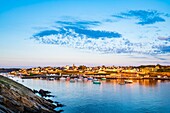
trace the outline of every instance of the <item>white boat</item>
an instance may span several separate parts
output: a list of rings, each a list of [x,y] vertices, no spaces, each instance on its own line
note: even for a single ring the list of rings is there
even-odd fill
[[[101,78],[101,80],[106,80],[106,78]]]
[[[77,81],[80,82],[82,82],[82,79],[79,78]]]
[[[157,78],[161,78],[160,74],[159,76],[158,74]]]
[[[133,81],[131,80],[124,80],[125,83],[133,83]]]
[[[169,78],[166,76],[162,77],[165,78]]]
[[[89,79],[85,78],[82,80],[86,81]]]
[[[50,81],[56,80],[53,78],[49,78]]]
[[[66,78],[62,77],[61,76],[60,80],[66,80]]]
[[[75,81],[79,80],[77,79],[79,78],[74,78]]]
[[[93,81],[98,81],[98,79],[94,78]]]

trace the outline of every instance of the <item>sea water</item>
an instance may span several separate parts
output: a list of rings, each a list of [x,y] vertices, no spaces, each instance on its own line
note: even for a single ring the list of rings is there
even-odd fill
[[[131,84],[120,85],[121,80],[111,80],[101,81],[101,84],[94,84],[91,81],[81,82],[70,83],[70,81],[65,81],[55,80],[53,81],[37,79],[25,79],[23,80],[17,77],[15,77],[11,79],[13,79],[18,82],[32,89],[36,89],[37,90],[42,89],[47,90],[52,92],[51,94],[56,96],[52,98],[49,98],[53,100],[53,101],[57,101],[61,103],[66,105],[65,107],[61,108],[57,108],[58,111],[58,109],[62,109],[65,111],[62,113],[131,113],[170,113],[170,81],[152,80],[133,80],[133,83]]]

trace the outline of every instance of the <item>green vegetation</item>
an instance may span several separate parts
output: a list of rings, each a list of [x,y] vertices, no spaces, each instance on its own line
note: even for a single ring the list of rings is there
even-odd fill
[[[30,76],[34,76],[34,74],[32,73],[30,73]]]
[[[157,72],[170,72],[170,69],[158,69]]]

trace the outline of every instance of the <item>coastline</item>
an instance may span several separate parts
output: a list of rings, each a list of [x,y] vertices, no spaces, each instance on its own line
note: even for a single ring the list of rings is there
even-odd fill
[[[160,80],[170,80],[170,76],[167,76],[167,74],[163,72],[162,73],[158,72],[154,72],[156,73],[141,74],[137,73],[120,73],[104,74],[87,74],[75,73],[69,74],[71,73],[50,74],[38,74],[30,76],[28,75],[16,75],[14,76],[19,76],[23,79],[37,79],[35,78],[44,79],[52,79],[50,78],[58,80],[63,77],[65,78],[69,77],[70,78],[88,78],[90,77],[98,79],[106,78],[107,79],[125,79],[140,80],[145,79]],[[168,74],[170,74],[169,72]]]
[[[107,78],[105,79],[129,79],[138,80],[147,79],[162,80],[170,80],[170,77],[165,77],[167,78],[161,77],[127,77],[129,76],[123,77],[118,77],[104,76],[99,76],[101,75],[97,76],[91,76],[93,75],[89,76],[97,79]],[[34,76],[21,76],[22,79],[34,79],[39,78],[40,80],[40,78],[44,79],[48,79],[53,78],[58,80],[62,77],[64,76],[52,76],[40,75],[36,75]],[[79,76],[72,76],[69,78],[79,78]],[[83,76],[83,78],[87,78],[87,76]],[[68,76],[65,76],[66,79]]]
[[[65,77],[76,78],[82,77],[86,78],[91,77],[101,79],[101,78],[114,79],[149,79],[166,80],[170,80],[170,66],[162,65],[156,64],[158,65],[150,65],[132,66],[102,66],[88,67],[84,65],[76,66],[73,64],[72,66],[68,66],[68,65],[60,67],[49,67],[51,66],[45,67],[37,67],[25,69],[20,69],[17,71],[14,70],[14,71],[9,72],[9,74],[19,76],[23,78],[23,79],[36,78],[53,78],[58,79],[61,77]]]
[[[54,110],[57,106],[51,102],[45,99],[34,94],[32,90],[19,83],[16,82],[8,78],[1,75],[0,76],[0,112],[5,113],[13,113],[17,112],[26,113],[59,113],[62,111],[56,111]]]

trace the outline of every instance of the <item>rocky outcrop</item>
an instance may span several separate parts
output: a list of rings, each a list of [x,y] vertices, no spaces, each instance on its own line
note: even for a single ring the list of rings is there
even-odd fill
[[[53,109],[57,107],[57,106],[53,104],[49,101],[34,94],[31,89],[28,88],[14,81],[3,76],[0,76],[0,113],[56,113],[58,112]]]

